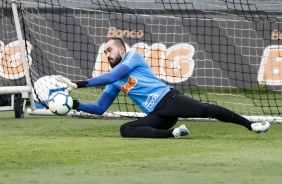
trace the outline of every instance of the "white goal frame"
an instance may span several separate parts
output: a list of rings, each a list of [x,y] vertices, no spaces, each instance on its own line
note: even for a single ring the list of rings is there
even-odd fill
[[[15,111],[21,110],[23,112],[14,112],[16,113],[20,113],[19,117],[16,114],[16,119],[17,118],[23,117],[23,114],[25,109],[26,99],[30,98],[31,105],[31,109],[35,110],[35,105],[32,93],[32,88],[29,70],[26,59],[24,47],[22,34],[19,19],[18,13],[16,5],[16,4],[21,1],[17,0],[11,0],[12,6],[13,16],[15,23],[16,30],[17,36],[19,43],[20,48],[20,52],[23,63],[24,73],[26,82],[26,86],[7,86],[5,87],[1,86],[0,89],[0,94],[7,94],[11,95],[11,105],[9,106],[4,106],[0,108],[0,111],[16,110]],[[21,94],[21,98],[23,99],[23,103],[18,106],[22,108],[23,109],[16,109],[15,106],[15,95],[13,94]]]

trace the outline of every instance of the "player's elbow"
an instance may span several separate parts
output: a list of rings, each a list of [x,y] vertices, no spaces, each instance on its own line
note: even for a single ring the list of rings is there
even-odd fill
[[[98,107],[95,114],[100,115],[102,115],[106,112],[107,108],[103,106],[99,106],[99,109]]]
[[[79,106],[78,110],[93,114],[99,115],[103,115],[104,113],[104,112],[108,109],[98,103],[80,103]]]
[[[102,109],[98,109],[100,110],[97,110],[95,114],[99,115],[103,115],[105,112],[106,111]]]

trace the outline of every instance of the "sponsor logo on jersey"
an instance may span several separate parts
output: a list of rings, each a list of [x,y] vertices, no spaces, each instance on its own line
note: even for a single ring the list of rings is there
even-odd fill
[[[125,85],[121,86],[121,90],[125,93],[128,94],[129,91],[133,88],[134,88],[134,87],[137,83],[137,79],[131,76],[129,76],[127,83]]]
[[[145,102],[142,104],[143,107],[149,110],[150,109],[154,106],[155,102],[157,99],[159,95],[155,93],[152,93],[148,95]]]
[[[282,46],[280,45],[271,45],[267,47],[264,50],[259,69],[258,76],[258,81],[260,84],[273,85],[282,85]]]

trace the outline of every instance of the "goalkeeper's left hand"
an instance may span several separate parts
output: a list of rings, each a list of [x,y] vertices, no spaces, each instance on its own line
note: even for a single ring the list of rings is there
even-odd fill
[[[64,83],[68,85],[68,89],[67,87],[66,91],[68,93],[72,90],[78,88],[77,84],[73,82],[69,79],[60,75],[56,76],[55,79],[59,82]]]

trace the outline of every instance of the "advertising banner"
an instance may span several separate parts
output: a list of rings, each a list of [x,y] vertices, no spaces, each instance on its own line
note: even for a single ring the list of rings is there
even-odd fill
[[[46,75],[54,75],[58,66],[65,66],[60,68],[60,73],[67,73],[72,76],[81,75],[87,77],[94,77],[110,70],[103,52],[103,43],[109,37],[117,36],[123,38],[128,49],[137,50],[148,62],[157,76],[169,84],[178,85],[212,87],[220,87],[248,89],[258,85],[267,85],[275,90],[282,85],[282,26],[276,22],[266,22],[238,21],[228,19],[219,15],[210,19],[194,19],[174,17],[153,16],[138,16],[126,14],[116,14],[114,20],[111,14],[98,13],[84,14],[80,12],[79,16],[71,13],[66,17],[49,14],[45,14],[40,17],[36,16],[24,15],[24,37],[26,41],[26,53],[32,73],[36,74],[34,80]],[[17,81],[24,77],[15,30],[11,28],[13,34],[0,34],[0,80],[6,80]],[[6,24],[5,19],[0,19],[0,25]]]

